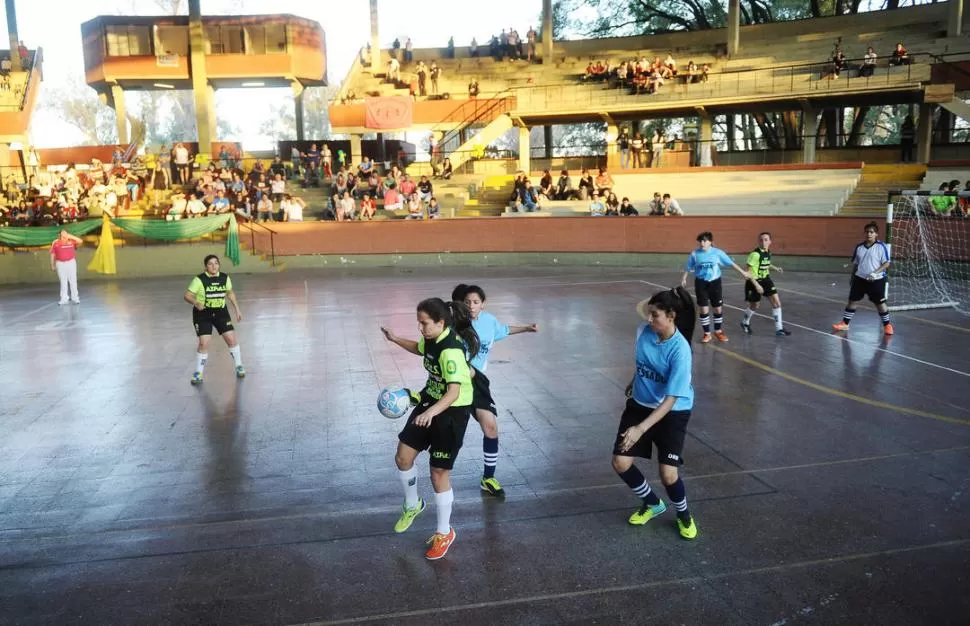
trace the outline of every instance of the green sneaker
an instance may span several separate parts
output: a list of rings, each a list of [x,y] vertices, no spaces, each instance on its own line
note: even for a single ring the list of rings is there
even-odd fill
[[[199,372],[195,372],[190,380],[192,385],[199,385],[203,383],[203,375]]]
[[[657,505],[649,506],[644,505],[636,512],[631,515],[628,521],[632,525],[643,525],[652,519],[662,514],[666,511],[666,506],[662,500]]]
[[[493,477],[488,478],[482,478],[480,485],[482,491],[498,497],[504,497],[505,494],[504,490],[497,479]]]
[[[244,378],[246,375],[246,371],[244,367],[240,365],[235,368],[235,371],[237,378]]]
[[[696,538],[698,531],[695,523],[693,517],[690,516],[689,523],[685,525],[683,521],[678,517],[678,526],[681,537],[687,540],[692,540]]]
[[[394,526],[394,531],[397,533],[403,533],[410,527],[417,516],[425,510],[426,504],[424,500],[420,499],[418,504],[416,507],[409,509],[405,506],[403,507],[403,511],[401,516]]]

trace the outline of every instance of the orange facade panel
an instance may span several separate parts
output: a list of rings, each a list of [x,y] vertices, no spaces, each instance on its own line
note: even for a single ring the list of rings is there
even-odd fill
[[[26,135],[30,123],[31,117],[37,102],[42,71],[38,68],[30,72],[30,77],[26,89],[26,94],[23,107],[18,111],[0,111],[0,135],[9,137],[22,135]]]
[[[165,64],[160,64],[158,58],[154,56],[130,56],[126,57],[105,57],[100,68],[100,73],[104,80],[110,81],[125,80],[185,80],[189,78],[189,65],[187,57],[169,57]],[[94,67],[88,72],[97,74],[99,68]]]
[[[432,101],[414,102],[412,124],[429,124],[433,125],[449,122],[460,123],[475,117],[484,107],[488,108],[488,100],[444,100]],[[334,104],[329,107],[329,118],[332,126],[336,128],[347,127],[363,127],[365,123],[365,105],[361,103],[356,104]],[[515,106],[510,97],[506,107],[499,107],[495,109],[496,117],[504,110],[509,110]]]

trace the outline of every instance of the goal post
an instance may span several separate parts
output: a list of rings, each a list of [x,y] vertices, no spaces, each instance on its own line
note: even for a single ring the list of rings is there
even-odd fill
[[[885,240],[890,249],[891,260],[887,296],[890,309],[895,311],[940,308],[951,308],[970,316],[970,191],[951,192],[916,190],[893,190],[888,193]]]

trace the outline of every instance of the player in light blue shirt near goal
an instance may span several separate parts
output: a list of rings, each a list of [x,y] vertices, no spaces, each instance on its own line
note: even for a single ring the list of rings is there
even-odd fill
[[[490,383],[485,374],[490,350],[496,342],[515,334],[539,331],[535,323],[525,326],[512,326],[502,323],[492,314],[484,310],[486,299],[485,293],[480,286],[460,284],[453,291],[451,300],[465,303],[471,314],[473,327],[480,338],[480,348],[478,354],[469,362],[473,368],[473,402],[474,416],[483,429],[483,446],[484,470],[480,485],[483,492],[500,497],[504,497],[504,489],[495,477],[498,455],[498,443],[497,410],[490,392]]]
[[[696,237],[700,246],[689,254],[680,286],[686,288],[688,275],[693,272],[695,276],[694,289],[703,331],[702,344],[712,341],[710,312],[713,308],[714,318],[714,332],[712,336],[725,343],[728,339],[722,328],[723,324],[722,307],[723,303],[721,273],[721,267],[731,267],[747,280],[751,279],[752,275],[738,265],[722,250],[713,246],[713,234],[707,230]],[[763,294],[763,288],[755,282],[755,289],[759,294]]]

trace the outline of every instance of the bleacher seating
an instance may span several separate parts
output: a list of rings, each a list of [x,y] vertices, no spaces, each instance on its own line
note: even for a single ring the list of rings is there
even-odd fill
[[[927,170],[926,174],[919,189],[934,191],[938,190],[941,183],[948,182],[955,180],[960,181],[960,190],[962,191],[968,181],[970,181],[970,164],[962,167],[953,166],[931,167]]]
[[[741,170],[723,169],[657,174],[613,174],[617,198],[628,197],[642,216],[649,212],[649,204],[654,192],[668,193],[677,200],[686,215],[834,215],[852,192],[861,174],[861,168],[845,169],[759,170]],[[546,201],[538,213],[517,213],[507,209],[506,216],[525,216],[588,215],[589,201]],[[578,172],[573,174],[573,181],[578,180]],[[511,194],[511,183],[507,191]]]

